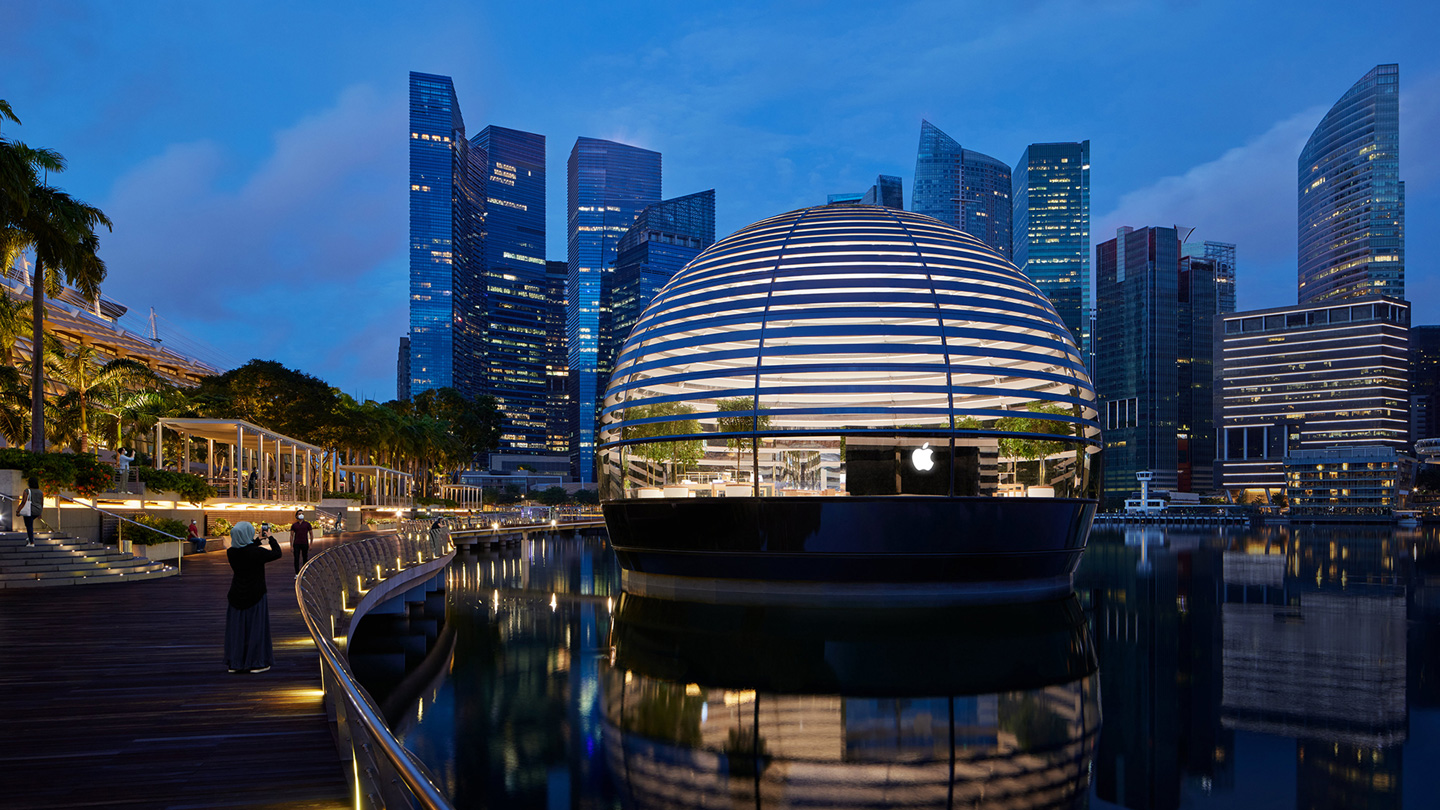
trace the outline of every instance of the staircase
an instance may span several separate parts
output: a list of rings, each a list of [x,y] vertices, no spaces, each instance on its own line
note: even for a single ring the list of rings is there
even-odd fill
[[[27,547],[24,532],[0,532],[0,588],[36,587],[133,581],[171,576],[179,573],[176,567],[120,551],[115,547],[76,538],[62,533],[36,531],[34,547]]]

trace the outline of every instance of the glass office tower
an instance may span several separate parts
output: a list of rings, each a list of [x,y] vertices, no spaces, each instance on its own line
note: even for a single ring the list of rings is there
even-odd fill
[[[1236,270],[1236,245],[1232,243],[1206,241],[1197,243],[1188,242],[1182,245],[1182,256],[1208,260],[1214,264],[1216,307],[1219,313],[1233,313],[1236,308],[1235,274]]]
[[[1298,158],[1298,274],[1299,302],[1306,303],[1376,295],[1404,298],[1404,185],[1399,178],[1399,65],[1377,65],[1348,90],[1320,121]]]
[[[904,210],[903,197],[903,181],[899,176],[879,175],[875,184],[863,195],[861,200],[862,204],[871,204],[900,210]]]
[[[1012,173],[1013,201],[1012,238],[1014,263],[1048,296],[1084,353],[1088,356],[1091,273],[1090,260],[1090,142],[1032,144],[1024,150]]]
[[[495,397],[504,417],[498,451],[504,453],[541,453],[547,450],[546,392],[547,388],[544,307],[546,296],[545,232],[546,225],[545,172],[545,136],[491,125],[471,139],[471,151],[481,154],[486,170],[483,200],[484,228],[479,256],[484,288],[481,314],[484,339],[482,343],[483,392]]]
[[[1115,239],[1096,245],[1096,283],[1097,315],[1095,384],[1102,402],[1101,419],[1106,439],[1104,478],[1106,502],[1122,500],[1138,488],[1135,475],[1141,471],[1154,471],[1153,488],[1170,491],[1178,487],[1179,362],[1179,329],[1180,244],[1175,228],[1119,228]]]
[[[545,335],[547,390],[547,445],[549,452],[568,455],[570,451],[570,422],[568,380],[569,372],[566,336],[566,286],[568,274],[568,263],[561,261],[546,261]]]
[[[715,240],[714,189],[661,202],[644,209],[618,243],[615,271],[605,277],[610,283],[605,296],[611,303],[611,325],[602,356],[602,364],[607,368],[613,368],[622,346],[644,310],[666,282]]]
[[[410,178],[410,340],[409,385],[410,395],[438,387],[474,388],[475,369],[468,359],[479,346],[476,294],[479,280],[465,247],[478,239],[480,228],[476,184],[483,184],[483,166],[475,163],[466,145],[465,126],[450,77],[411,72],[409,150]]]
[[[922,120],[912,199],[912,211],[934,217],[955,226],[980,239],[1007,259],[1011,257],[1012,182],[1010,166],[988,155],[966,149],[928,121]]]
[[[601,364],[602,330],[609,329],[609,302],[603,298],[603,274],[613,271],[619,240],[634,223],[641,209],[661,200],[661,153],[605,140],[582,137],[577,139],[568,160],[567,229],[567,330],[573,422],[572,469],[580,482],[595,482],[594,456],[596,423],[610,369]]]

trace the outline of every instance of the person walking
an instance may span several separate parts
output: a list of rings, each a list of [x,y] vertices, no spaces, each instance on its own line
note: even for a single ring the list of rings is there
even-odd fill
[[[264,566],[282,556],[278,542],[270,536],[268,550],[256,542],[254,525],[243,520],[231,529],[232,546],[226,553],[233,573],[227,599],[225,642],[225,662],[229,673],[256,673],[268,671],[274,663]]]
[[[33,527],[35,518],[39,516],[44,506],[44,493],[39,487],[39,483],[37,477],[30,477],[28,481],[28,488],[23,491],[16,513],[22,517],[25,524],[27,536],[27,547],[35,546]]]
[[[206,538],[200,535],[196,521],[192,519],[188,527],[188,540],[195,544],[195,549],[196,553],[204,553]]]
[[[303,511],[297,511],[296,516],[297,520],[291,527],[291,544],[296,576],[309,557],[310,543],[313,527],[305,518]]]
[[[253,498],[257,496],[258,486],[258,470],[252,469],[249,474],[247,481],[248,497]]]

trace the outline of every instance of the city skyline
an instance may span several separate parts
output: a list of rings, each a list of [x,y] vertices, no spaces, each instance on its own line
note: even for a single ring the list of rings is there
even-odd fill
[[[549,156],[546,260],[563,259],[563,150],[579,136],[617,140],[666,154],[667,188],[717,190],[716,235],[892,174],[914,189],[915,128],[919,120],[935,121],[960,143],[1013,165],[1029,143],[1092,141],[1092,244],[1112,237],[1116,226],[1184,225],[1239,246],[1238,307],[1282,306],[1295,301],[1295,164],[1305,140],[1342,93],[1376,64],[1399,63],[1405,74],[1400,99],[1408,245],[1406,291],[1418,324],[1440,322],[1440,283],[1429,268],[1439,244],[1440,156],[1424,150],[1424,134],[1440,120],[1440,59],[1397,31],[1428,30],[1440,13],[1421,3],[1404,4],[1383,21],[1347,15],[1339,4],[1286,8],[1044,5],[1020,10],[907,3],[881,13],[855,5],[775,9],[743,4],[701,11],[648,6],[646,27],[626,29],[583,7],[524,37],[520,8],[439,5],[447,30],[438,33],[397,11],[368,10],[332,36],[327,8],[290,12],[285,32],[273,29],[276,7],[163,14],[157,9],[19,3],[0,37],[9,84],[2,93],[26,124],[4,134],[63,152],[72,168],[53,182],[111,214],[117,230],[102,237],[101,254],[111,266],[105,294],[179,327],[237,364],[259,355],[315,374],[353,394],[390,399],[389,361],[406,326],[405,152],[399,150],[408,70],[451,76],[473,121],[543,134],[556,147]],[[1137,33],[1180,23],[1233,54],[1222,70],[1203,54],[1166,49]],[[1088,31],[1085,48],[1041,53],[1055,29]],[[915,30],[960,31],[945,40],[914,38]],[[267,58],[254,60],[254,42],[265,42]],[[298,306],[307,316],[296,321],[281,314]],[[913,47],[888,46],[904,31]]]

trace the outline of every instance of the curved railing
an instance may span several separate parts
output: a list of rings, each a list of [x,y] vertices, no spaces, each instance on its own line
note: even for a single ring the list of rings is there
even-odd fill
[[[362,539],[332,548],[310,560],[296,578],[296,593],[303,617],[319,652],[327,715],[335,724],[337,748],[352,760],[356,808],[425,808],[429,810],[452,810],[449,801],[425,766],[404,748],[385,723],[378,707],[356,680],[343,649],[354,625],[370,608],[432,576],[454,557],[454,546],[443,520],[403,521],[396,532]]]

